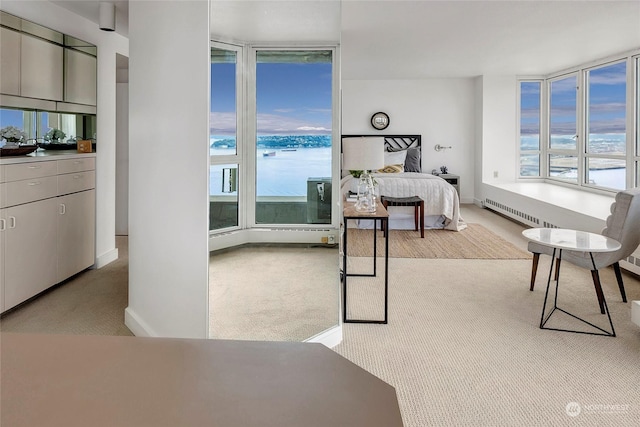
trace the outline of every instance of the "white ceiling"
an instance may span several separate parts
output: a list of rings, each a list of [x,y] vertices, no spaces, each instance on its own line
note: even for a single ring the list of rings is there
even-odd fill
[[[342,53],[341,72],[344,79],[417,79],[435,77],[468,77],[486,74],[540,75],[559,71],[566,68],[640,47],[640,1],[604,0],[535,1],[517,0],[504,1],[358,0],[300,0],[292,1],[256,0],[212,0],[211,15],[212,37],[227,41],[274,42],[340,42]],[[50,0],[55,3],[97,23],[99,0],[84,0],[72,1]],[[117,0],[116,5],[116,31],[128,36],[128,0]]]

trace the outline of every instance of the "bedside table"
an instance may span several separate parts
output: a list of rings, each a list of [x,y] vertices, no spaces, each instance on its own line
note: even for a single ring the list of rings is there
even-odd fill
[[[452,174],[439,174],[438,176],[442,178],[450,184],[455,188],[459,196],[460,196],[460,178],[458,175]]]

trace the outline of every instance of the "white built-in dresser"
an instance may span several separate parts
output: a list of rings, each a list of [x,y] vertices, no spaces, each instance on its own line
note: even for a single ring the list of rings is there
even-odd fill
[[[39,152],[31,155],[0,158],[0,312],[4,312],[93,265],[95,260],[95,153],[79,154],[74,151]]]

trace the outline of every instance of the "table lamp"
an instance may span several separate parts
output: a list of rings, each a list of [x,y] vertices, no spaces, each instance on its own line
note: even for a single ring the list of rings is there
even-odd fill
[[[343,164],[342,166],[344,170],[362,170],[358,186],[357,202],[356,200],[355,209],[360,212],[376,212],[375,192],[373,180],[370,174],[370,170],[377,170],[384,167],[384,137],[349,137],[342,139]]]

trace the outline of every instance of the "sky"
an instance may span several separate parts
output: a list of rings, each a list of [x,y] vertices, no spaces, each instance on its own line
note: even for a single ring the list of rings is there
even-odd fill
[[[327,135],[331,133],[332,119],[332,65],[328,63],[294,64],[287,63],[257,63],[256,87],[258,135]],[[212,65],[211,100],[211,135],[234,135],[236,119],[235,112],[235,64],[222,64],[216,63]]]
[[[625,133],[626,73],[626,62],[620,62],[615,64],[594,69],[589,72],[588,84],[589,102],[588,106],[589,126],[589,133]],[[576,75],[556,80],[552,83],[551,106],[551,129],[553,134],[567,135],[576,133]],[[523,83],[521,87],[521,133],[525,135],[537,134],[539,127],[539,90],[540,86],[535,83]]]

